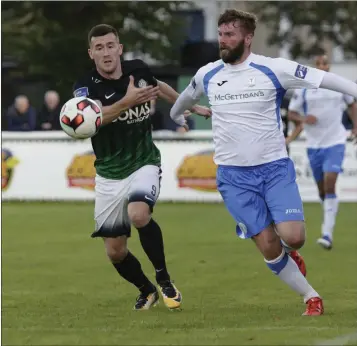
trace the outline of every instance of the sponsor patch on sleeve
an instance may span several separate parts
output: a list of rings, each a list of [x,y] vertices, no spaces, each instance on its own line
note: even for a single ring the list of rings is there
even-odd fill
[[[85,97],[89,95],[88,88],[89,87],[82,87],[77,89],[76,89],[73,94],[75,98],[76,97]]]
[[[308,71],[308,68],[305,66],[299,64],[297,67],[297,68],[295,72],[295,77],[302,79],[305,79],[306,75]]]

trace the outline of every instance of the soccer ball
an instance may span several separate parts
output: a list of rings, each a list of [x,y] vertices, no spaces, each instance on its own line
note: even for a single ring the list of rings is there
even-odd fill
[[[75,97],[66,102],[62,108],[60,114],[60,124],[64,132],[71,137],[77,139],[85,139],[94,136],[97,132],[102,123],[102,113],[99,107],[96,102],[86,97]]]

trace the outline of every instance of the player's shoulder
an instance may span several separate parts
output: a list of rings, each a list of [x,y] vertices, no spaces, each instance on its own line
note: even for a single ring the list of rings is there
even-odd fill
[[[77,97],[82,96],[88,96],[89,92],[88,90],[92,88],[92,87],[98,80],[97,73],[96,75],[95,70],[90,70],[92,71],[87,72],[79,77],[74,83],[72,88],[75,96]]]
[[[216,71],[222,69],[224,66],[224,64],[222,60],[221,59],[213,62],[211,62],[203,66],[197,71],[196,76],[201,79],[203,79],[205,75],[206,75],[212,71]]]
[[[94,69],[93,69],[89,71],[88,71],[81,75],[77,78],[76,83],[83,84],[88,84],[93,83],[96,77],[96,74]]]
[[[278,66],[285,63],[289,61],[288,60],[283,58],[277,57],[279,58],[274,58],[262,55],[256,54],[252,54],[252,55],[250,58],[251,63],[258,65],[265,66],[271,68],[273,68],[280,67]]]
[[[126,60],[122,61],[122,70],[125,74],[133,72],[136,70],[143,69],[149,69],[149,67],[143,60],[139,59],[135,59],[131,60]]]

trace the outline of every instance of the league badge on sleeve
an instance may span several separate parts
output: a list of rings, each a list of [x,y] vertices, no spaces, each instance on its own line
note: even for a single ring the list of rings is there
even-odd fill
[[[77,89],[76,89],[73,94],[74,94],[74,97],[85,97],[89,95],[88,88],[89,87],[82,87]]]
[[[302,79],[305,79],[308,69],[307,67],[299,64],[297,67],[296,71],[295,72],[295,77]]]

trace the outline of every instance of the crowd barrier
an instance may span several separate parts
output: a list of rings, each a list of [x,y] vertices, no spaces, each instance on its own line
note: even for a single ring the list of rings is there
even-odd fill
[[[73,140],[61,131],[57,132],[38,132],[26,133],[2,132],[2,200],[94,200],[94,181],[95,171],[93,165],[94,157],[92,153],[90,140]],[[212,160],[213,152],[212,135],[211,131],[198,130],[183,134],[163,131],[154,133],[154,139],[162,155],[162,168],[163,172],[160,196],[160,201],[197,202],[221,202],[222,200],[216,189],[215,179],[216,167]],[[295,164],[300,192],[305,202],[318,202],[318,196],[306,155],[306,145],[304,139],[291,143],[291,157]],[[337,192],[340,200],[347,202],[357,202],[357,146],[348,141],[344,165],[344,171],[338,179]]]

